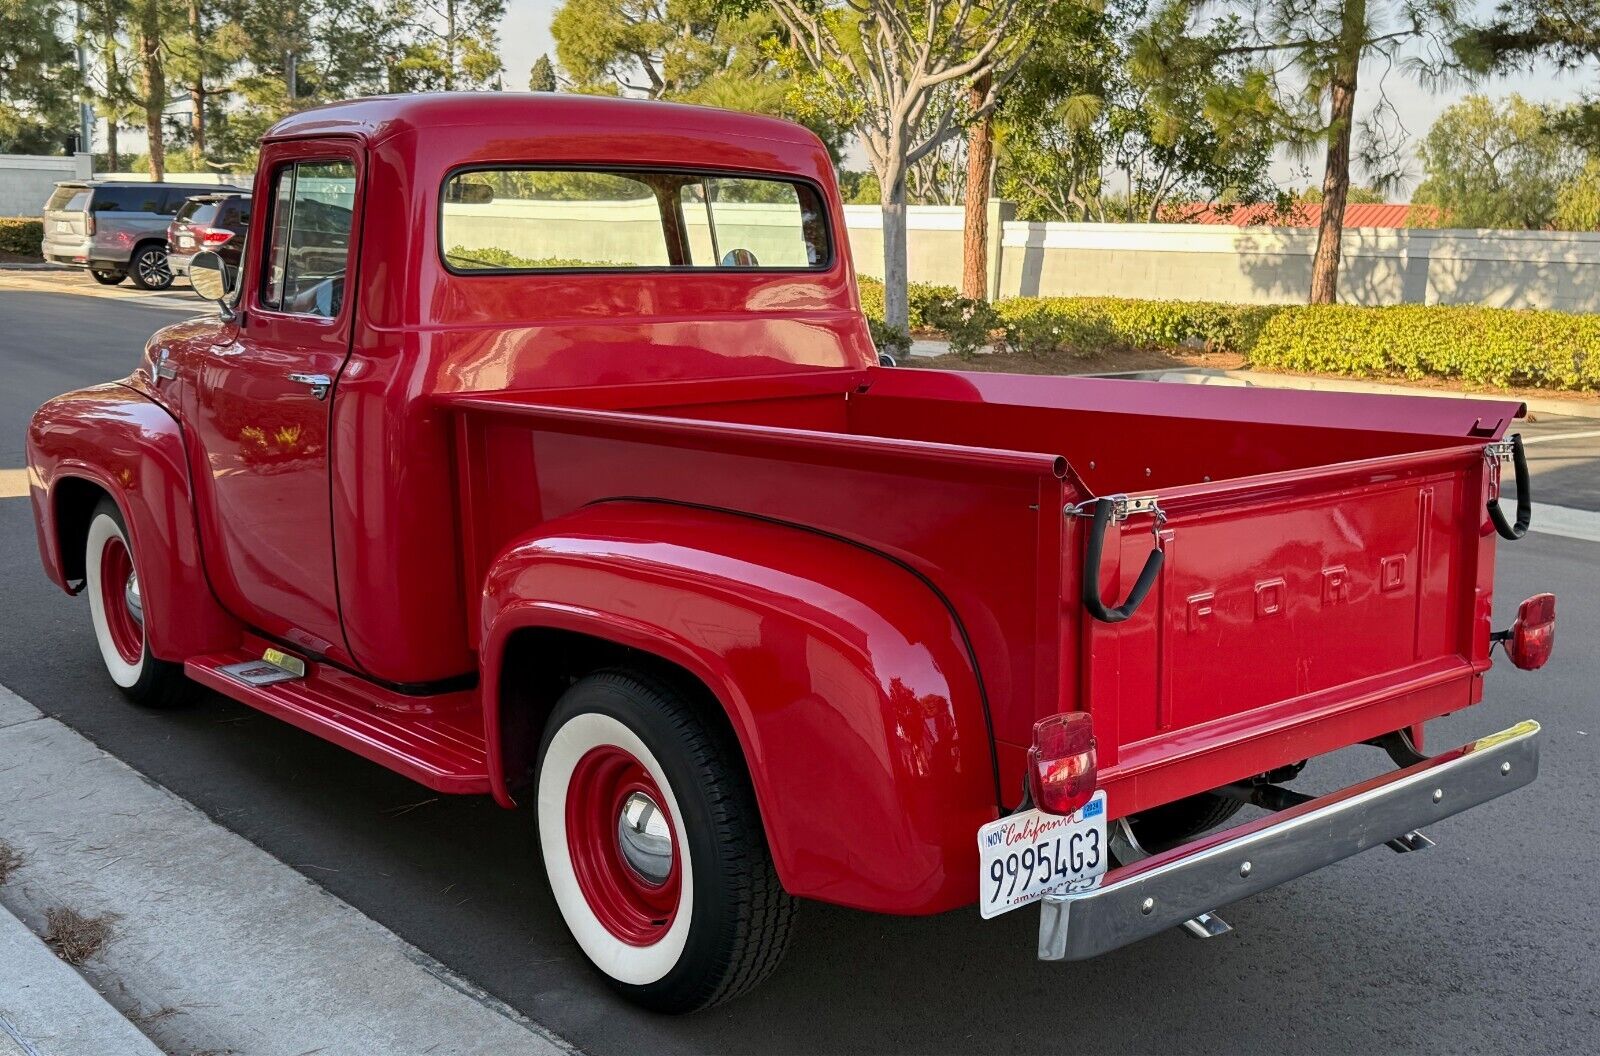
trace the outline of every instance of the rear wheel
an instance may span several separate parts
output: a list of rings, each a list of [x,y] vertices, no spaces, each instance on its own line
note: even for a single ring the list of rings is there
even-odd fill
[[[612,986],[630,1000],[657,1011],[681,1013],[712,1006],[754,987],[775,969],[787,945],[795,902],[781,887],[765,841],[754,798],[730,734],[701,721],[692,700],[668,685],[616,670],[590,676],[573,685],[560,699],[547,725],[540,752],[536,805],[542,856],[556,902],[575,941]]]
[[[1242,800],[1212,792],[1206,792],[1175,801],[1134,815],[1130,820],[1134,834],[1145,849],[1155,853],[1177,846],[1196,836],[1225,822],[1234,816],[1243,805]]]
[[[142,289],[155,291],[164,290],[171,286],[173,279],[168,263],[166,250],[162,245],[155,243],[147,243],[136,250],[130,262],[130,274],[135,285]]]
[[[123,694],[135,703],[150,707],[165,707],[184,703],[192,695],[193,685],[184,675],[182,665],[155,658],[149,650],[142,596],[133,551],[122,515],[115,503],[107,497],[96,507],[88,530],[85,557],[85,591],[89,601],[93,628],[107,672]]]
[[[110,286],[120,284],[126,277],[126,273],[118,270],[91,269],[90,273],[97,283]]]

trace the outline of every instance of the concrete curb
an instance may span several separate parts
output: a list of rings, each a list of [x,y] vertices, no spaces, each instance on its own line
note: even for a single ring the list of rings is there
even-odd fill
[[[70,966],[58,958],[25,924],[5,909],[0,907],[0,1056],[161,1056],[161,1051]]]
[[[86,915],[116,913],[111,940],[85,965],[85,975],[111,1005],[141,1025],[148,1039],[169,1053],[234,1052],[256,1055],[429,1053],[433,1056],[568,1056],[572,1047],[443,966],[279,860],[220,825],[0,685],[0,835],[25,857],[25,865],[0,891],[0,901],[26,923],[41,921],[48,906],[68,906]],[[145,1051],[102,1046],[95,1056]]]

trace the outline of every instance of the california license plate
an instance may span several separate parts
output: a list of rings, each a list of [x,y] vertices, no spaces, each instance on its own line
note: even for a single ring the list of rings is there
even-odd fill
[[[177,241],[179,246],[187,248],[193,246],[195,243],[194,237],[189,234],[180,234]]]
[[[985,920],[1036,901],[1049,892],[1095,887],[1108,868],[1105,798],[1103,789],[1069,818],[1032,809],[1014,814],[984,825],[977,834],[980,853],[980,913]]]

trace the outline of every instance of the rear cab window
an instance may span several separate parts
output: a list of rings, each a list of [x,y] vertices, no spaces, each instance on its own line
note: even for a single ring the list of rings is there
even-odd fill
[[[440,246],[446,268],[457,273],[531,272],[589,269],[612,271],[669,269],[820,270],[830,265],[832,255],[820,192],[808,183],[786,179],[692,172],[511,168],[461,170],[446,179],[439,220]]]

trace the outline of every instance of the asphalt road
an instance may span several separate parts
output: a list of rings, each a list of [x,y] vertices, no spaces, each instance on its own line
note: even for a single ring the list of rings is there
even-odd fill
[[[1499,612],[1539,589],[1561,595],[1560,640],[1550,667],[1529,675],[1502,665],[1490,675],[1487,703],[1429,726],[1432,746],[1454,745],[1531,715],[1546,725],[1543,772],[1534,786],[1437,826],[1435,850],[1401,857],[1377,850],[1222,910],[1237,932],[1206,943],[1174,931],[1089,963],[1047,966],[1033,959],[1038,913],[1026,909],[987,923],[968,910],[925,919],[890,919],[808,903],[786,963],[762,989],[733,1005],[678,1020],[647,1015],[616,1001],[586,968],[562,927],[537,865],[528,820],[482,800],[442,798],[323,742],[218,696],[180,713],[142,712],[124,703],[102,673],[82,600],[64,597],[40,573],[27,499],[0,500],[0,681],[446,964],[583,1048],[598,1053],[779,1052],[1297,1052],[1594,1052],[1600,1032],[1600,917],[1594,893],[1600,870],[1600,648],[1600,545],[1535,534],[1501,548]],[[8,291],[0,281],[0,471],[20,465],[21,434],[32,407],[53,393],[125,373],[151,329],[182,316],[129,299]],[[1551,458],[1539,500],[1591,508],[1600,437],[1539,445]],[[1310,767],[1301,786],[1314,791],[1350,782],[1387,765],[1380,752],[1354,748]],[[1562,436],[1600,423],[1545,421],[1535,428]]]

